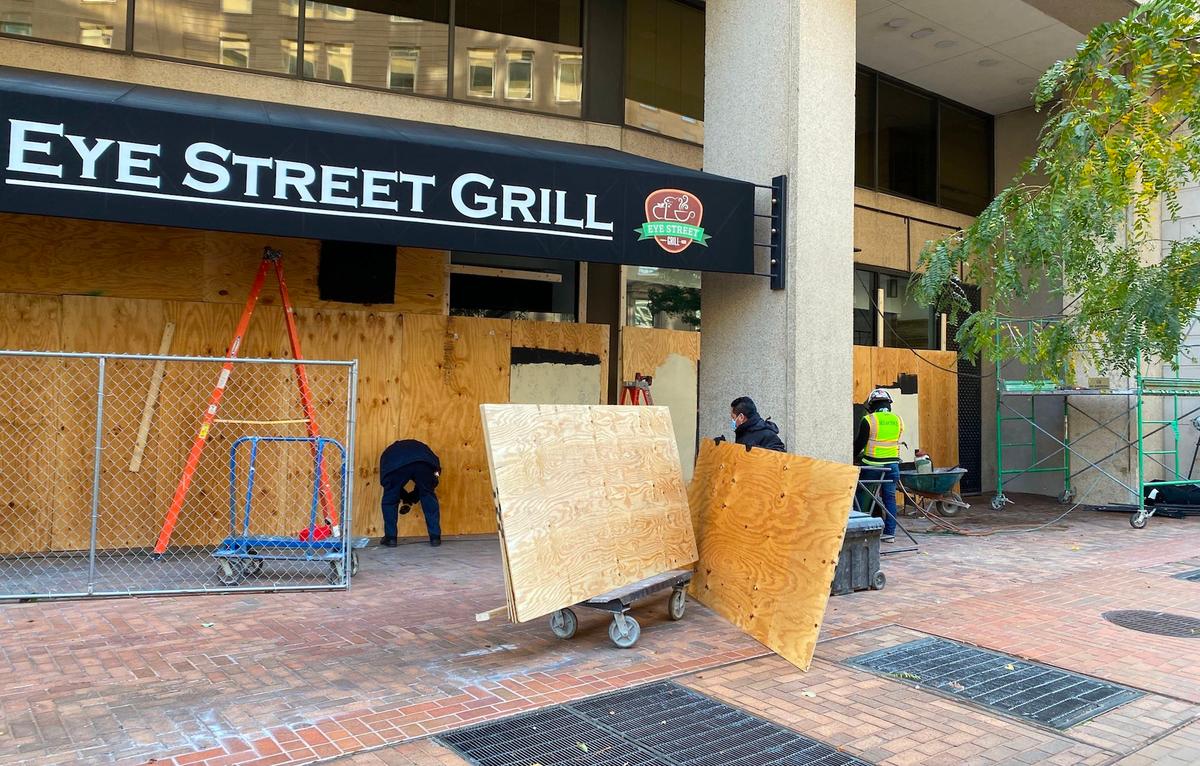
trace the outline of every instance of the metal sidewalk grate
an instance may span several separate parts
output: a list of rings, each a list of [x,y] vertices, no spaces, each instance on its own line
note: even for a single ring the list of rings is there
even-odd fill
[[[1200,619],[1184,615],[1142,610],[1119,610],[1102,613],[1102,618],[1121,627],[1141,632],[1168,637],[1187,638],[1200,638]]]
[[[686,766],[865,766],[869,764],[819,742],[667,681],[594,698],[441,735],[438,739],[478,766]]]
[[[1174,575],[1174,578],[1190,582],[1200,583],[1200,569],[1188,571]]]
[[[931,637],[910,642],[849,659],[849,664],[883,675],[904,680],[1011,715],[1058,729],[1065,729],[1142,696],[1140,691],[945,639]]]

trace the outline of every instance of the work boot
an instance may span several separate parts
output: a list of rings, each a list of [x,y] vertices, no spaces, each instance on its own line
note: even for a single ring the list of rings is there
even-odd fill
[[[441,544],[441,540],[440,535],[436,537],[430,537],[430,547],[439,547]]]
[[[880,536],[880,541],[884,543],[894,543],[896,538],[894,534],[885,534]]]
[[[393,536],[385,536],[381,538],[380,543],[382,546],[391,547],[397,547],[397,538]]]

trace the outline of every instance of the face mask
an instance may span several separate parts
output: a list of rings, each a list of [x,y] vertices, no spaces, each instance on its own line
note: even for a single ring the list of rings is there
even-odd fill
[[[738,423],[736,419],[731,419],[731,424],[732,430],[736,431],[738,427]]]

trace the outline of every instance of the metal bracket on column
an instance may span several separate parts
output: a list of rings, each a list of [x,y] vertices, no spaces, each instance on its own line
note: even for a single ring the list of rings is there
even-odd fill
[[[783,290],[786,286],[786,219],[787,175],[781,175],[773,178],[770,186],[756,185],[759,189],[770,190],[770,214],[755,213],[755,217],[769,219],[770,225],[770,237],[767,243],[755,242],[755,247],[767,248],[769,256],[769,272],[763,275],[770,277],[770,288],[774,290]]]

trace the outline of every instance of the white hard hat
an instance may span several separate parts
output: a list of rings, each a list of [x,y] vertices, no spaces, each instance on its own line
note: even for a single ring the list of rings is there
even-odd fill
[[[889,404],[893,403],[893,398],[887,390],[878,388],[871,391],[867,399],[867,403],[881,402],[885,402]]]

